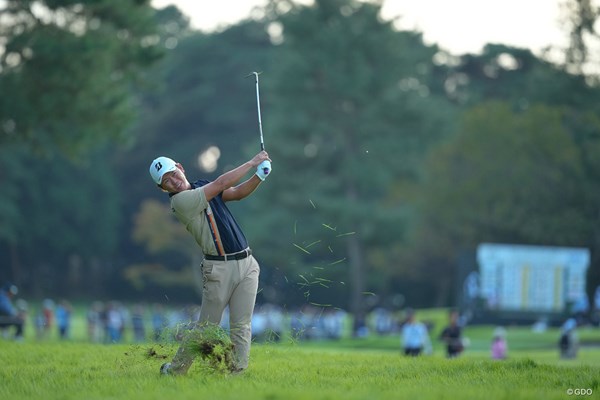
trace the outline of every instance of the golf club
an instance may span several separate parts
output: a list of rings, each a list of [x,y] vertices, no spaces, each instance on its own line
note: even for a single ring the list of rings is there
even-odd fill
[[[259,77],[260,72],[252,72],[245,77],[255,76],[256,90],[257,108],[258,118],[260,137],[260,144],[261,150],[265,150],[263,135],[261,115],[260,105],[259,82],[258,75]],[[266,167],[263,170],[264,174],[267,175],[270,169]]]

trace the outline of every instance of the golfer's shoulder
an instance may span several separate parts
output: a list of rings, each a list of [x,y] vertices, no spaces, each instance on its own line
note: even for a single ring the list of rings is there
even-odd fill
[[[183,191],[176,194],[171,197],[171,205],[174,210],[183,211],[188,211],[197,209],[199,207],[206,208],[207,202],[206,197],[204,191],[202,187],[198,187],[193,189]]]

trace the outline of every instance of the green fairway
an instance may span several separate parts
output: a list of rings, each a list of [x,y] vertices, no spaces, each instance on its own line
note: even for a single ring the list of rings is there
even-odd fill
[[[244,374],[231,376],[213,372],[200,362],[195,363],[186,377],[163,377],[158,372],[161,364],[175,355],[177,344],[133,344],[131,335],[126,335],[124,344],[88,344],[83,315],[80,311],[74,319],[71,340],[60,341],[55,332],[43,340],[36,340],[33,330],[29,329],[24,343],[0,338],[0,381],[0,399],[297,399],[394,399],[407,398],[430,399],[555,399],[578,398],[567,394],[569,389],[591,390],[593,395],[584,398],[600,398],[600,329],[588,327],[577,330],[582,346],[575,360],[560,360],[557,348],[559,328],[551,328],[541,333],[535,333],[528,327],[507,326],[508,361],[491,361],[489,352],[494,326],[466,326],[464,333],[471,343],[460,358],[451,360],[445,358],[443,344],[437,339],[446,319],[446,312],[442,310],[423,310],[419,316],[435,323],[431,334],[433,354],[417,358],[407,358],[401,354],[399,334],[380,336],[372,334],[362,339],[345,338],[335,341],[293,341],[287,331],[279,343],[254,343],[252,350],[250,367]]]
[[[158,370],[165,357],[171,358],[176,349],[176,345],[104,345],[75,342],[32,342],[16,343],[0,339],[0,353],[2,358],[0,399],[299,399],[391,399],[408,398],[431,399],[566,399],[568,389],[592,389],[593,395],[589,398],[597,398],[600,391],[600,349],[586,349],[576,361],[559,361],[555,351],[542,349],[529,352],[515,350],[508,361],[490,361],[486,351],[470,350],[461,359],[446,360],[438,350],[429,356],[412,359],[400,355],[398,351],[345,349],[340,344],[332,346],[258,344],[253,346],[251,366],[244,374],[231,376],[212,372],[197,361],[186,377],[160,377]],[[151,348],[156,354],[149,357]]]

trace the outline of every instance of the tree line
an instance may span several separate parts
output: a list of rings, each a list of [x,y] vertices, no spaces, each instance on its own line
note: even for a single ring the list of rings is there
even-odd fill
[[[252,71],[262,71],[260,85],[266,147],[273,160],[274,173],[248,201],[232,206],[262,266],[260,300],[293,306],[306,302],[350,309],[360,318],[372,305],[397,305],[402,300],[416,306],[452,305],[459,278],[458,260],[482,242],[589,247],[593,255],[587,283],[590,293],[599,282],[600,122],[597,116],[600,93],[586,41],[598,12],[582,0],[565,1],[570,45],[561,61],[502,44],[488,44],[480,54],[453,55],[438,46],[424,43],[421,32],[400,30],[379,18],[381,3],[346,0],[317,0],[310,6],[273,0],[257,16],[213,33],[196,32],[177,8],[153,9],[147,1],[51,1],[7,1],[1,11],[13,21],[0,29],[6,51],[1,56],[0,145],[0,256],[3,278],[15,281],[33,296],[67,292],[74,296],[120,297],[198,301],[194,268],[203,256],[169,213],[167,199],[148,179],[148,163],[160,153],[181,161],[190,176],[213,178],[259,151],[254,81],[243,77]],[[204,154],[213,157],[217,168],[203,167],[198,159]]]

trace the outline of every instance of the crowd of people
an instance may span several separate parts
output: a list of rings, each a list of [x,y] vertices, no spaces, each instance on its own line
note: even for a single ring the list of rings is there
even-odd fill
[[[74,338],[72,327],[76,311],[70,302],[64,299],[56,302],[51,299],[44,299],[37,307],[31,307],[22,299],[13,301],[18,291],[15,285],[6,285],[0,292],[0,323],[4,336],[14,335],[17,339],[22,340],[26,326],[33,326],[36,340],[44,340],[52,338],[86,340],[95,343],[143,342],[150,340],[168,340],[176,335],[177,330],[198,319],[200,308],[196,304],[181,308],[168,308],[161,304],[136,304],[128,306],[119,301],[93,302],[83,312],[79,307],[77,312],[85,313],[86,337],[82,338],[79,333]],[[278,342],[284,335],[289,334],[293,340],[309,341],[314,340],[337,340],[349,334],[352,329],[347,311],[337,308],[325,308],[309,305],[290,311],[275,304],[256,304],[252,319],[252,340],[259,342]],[[398,332],[397,316],[384,309],[375,309],[371,314],[369,320],[370,330],[380,335],[394,334]],[[221,321],[222,328],[229,329],[229,311],[227,307]],[[13,326],[16,330],[11,332]]]
[[[407,356],[431,355],[433,323],[420,321],[415,310],[408,308],[397,314],[383,308],[375,308],[369,315],[362,333],[353,332],[348,312],[337,308],[325,308],[309,305],[293,311],[286,310],[274,304],[256,305],[252,318],[252,340],[258,342],[278,342],[288,333],[293,340],[309,341],[314,340],[338,340],[348,335],[361,336],[373,333],[377,335],[399,335],[401,351]],[[95,343],[109,343],[161,341],[176,340],[179,331],[198,319],[200,307],[195,305],[179,308],[168,308],[161,304],[146,305],[140,303],[128,306],[118,301],[101,302],[96,300],[85,310],[86,338],[76,337]],[[68,300],[54,301],[50,299],[43,300],[37,310],[30,309],[24,299],[15,299],[19,288],[9,283],[0,288],[0,330],[5,338],[13,338],[18,341],[23,341],[26,326],[32,323],[37,341],[56,337],[61,340],[73,339],[72,327],[75,310]],[[442,342],[446,356],[451,359],[460,356],[468,345],[468,339],[463,336],[464,320],[456,309],[449,312],[447,324],[435,339]],[[572,316],[561,326],[558,347],[561,358],[575,358],[579,347],[577,316]],[[497,360],[507,359],[508,354],[507,330],[503,327],[497,327],[493,332],[490,344],[490,358]],[[223,328],[228,329],[229,314],[226,308],[221,323]]]
[[[192,320],[197,316],[194,312],[194,307],[190,307],[177,311],[167,310],[162,304],[156,304],[149,306],[140,303],[128,306],[118,301],[110,301],[106,302],[96,301],[91,303],[85,312],[86,334],[86,339],[93,343],[117,343],[128,342],[143,343],[151,340],[160,341],[170,328],[174,331],[177,327]],[[40,311],[34,314],[33,319],[36,332],[36,338],[42,340],[53,336],[52,332],[56,331],[59,339],[73,339],[71,329],[74,310],[68,301],[64,300],[55,305],[52,300],[47,299],[42,302]],[[165,335],[164,339],[168,339]]]
[[[179,309],[168,309],[162,304],[145,305],[135,304],[129,307],[118,301],[101,302],[96,301],[90,304],[85,314],[87,340],[94,343],[109,343],[158,341],[175,339],[178,331],[198,319],[200,306],[192,305]],[[278,342],[287,331],[294,340],[310,341],[315,340],[338,340],[352,332],[347,312],[338,308],[325,308],[308,305],[290,312],[272,304],[256,305],[252,318],[252,340],[258,342]],[[15,327],[15,338],[22,340],[25,326],[30,319],[35,329],[35,337],[39,340],[57,337],[61,340],[72,339],[72,324],[74,309],[68,300],[62,300],[57,303],[50,299],[45,299],[37,311],[29,310],[26,304],[21,304],[21,308],[14,307],[11,300],[18,292],[15,285],[7,285],[0,292],[0,310],[9,310],[7,319],[1,319],[0,327],[6,328]],[[430,354],[432,346],[429,337],[429,332],[432,327],[416,320],[414,310],[406,310],[406,319],[402,321],[402,317],[386,309],[376,308],[370,314],[360,336],[368,335],[371,331],[378,335],[394,335],[401,334],[405,354],[414,356],[422,354]],[[445,343],[448,357],[455,357],[463,350],[461,332],[461,328],[458,322],[458,313],[451,313],[449,326],[444,329],[439,339]],[[223,328],[228,329],[229,314],[226,308],[221,324]]]
[[[116,343],[131,341],[140,343],[150,340],[161,340],[162,336],[169,327],[176,327],[184,321],[190,321],[198,316],[193,313],[194,307],[188,307],[181,311],[167,311],[162,304],[154,304],[150,309],[141,303],[129,307],[118,301],[101,302],[95,300],[85,312],[86,339],[94,343]],[[51,299],[44,299],[38,308],[34,309],[23,299],[14,300],[19,288],[12,284],[6,284],[0,290],[0,329],[4,338],[12,338],[17,341],[22,341],[25,336],[26,327],[31,324],[35,331],[35,339],[40,340],[46,340],[52,338],[63,340],[73,339],[72,327],[75,311],[70,302],[64,299],[56,302]]]

